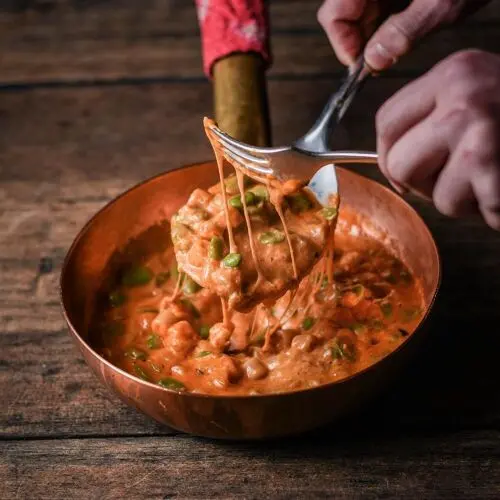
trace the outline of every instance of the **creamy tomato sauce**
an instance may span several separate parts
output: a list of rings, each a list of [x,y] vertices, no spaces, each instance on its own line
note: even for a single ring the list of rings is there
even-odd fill
[[[323,252],[330,233],[331,222],[323,216],[323,209],[314,198],[303,189],[293,191],[282,200],[285,227],[270,199],[277,196],[272,187],[253,182],[245,176],[246,187],[240,195],[235,175],[224,180],[227,196],[227,218],[225,212],[223,198],[219,184],[207,190],[196,189],[187,202],[172,219],[172,237],[179,267],[199,284],[227,300],[229,309],[248,310],[263,301],[275,300],[285,293],[294,283],[298,283],[312,268]],[[231,226],[233,242],[229,241],[227,220]],[[246,201],[246,221],[242,199]],[[290,251],[287,234],[293,251]]]
[[[235,165],[235,174],[223,177],[223,155],[210,132],[211,121],[205,120],[205,127],[217,159],[220,182],[207,190],[195,189],[185,204],[171,219],[172,245],[150,256],[147,261],[133,262],[120,271],[106,299],[107,307],[98,311],[92,337],[96,348],[108,361],[141,378],[170,389],[211,394],[261,394],[294,391],[345,378],[367,367],[392,351],[415,329],[423,314],[422,289],[407,267],[381,244],[369,223],[345,206],[338,221],[339,200],[334,196],[329,206],[321,206],[304,183],[246,176],[242,165]]]
[[[337,199],[331,207],[322,207],[304,183],[292,179],[285,182],[279,182],[273,179],[246,176],[247,171],[233,163],[235,174],[225,179],[223,175],[224,154],[210,128],[213,122],[205,118],[205,130],[214,150],[219,170],[220,182],[207,190],[195,189],[186,203],[172,218],[172,238],[179,269],[205,288],[210,290],[223,299],[222,309],[248,311],[262,302],[271,303],[296,286],[320,259],[332,236],[337,216]]]
[[[260,304],[249,312],[231,312],[232,331],[224,328],[223,313],[218,295],[179,272],[172,246],[142,262],[123,269],[118,279],[108,292],[107,306],[97,314],[93,342],[100,354],[117,366],[139,377],[170,389],[212,394],[261,394],[291,391],[316,386],[344,378],[365,368],[393,351],[412,333],[422,316],[424,304],[420,285],[407,267],[365,229],[371,225],[347,207],[342,207],[335,235],[335,253],[330,259],[335,278],[329,281],[325,271],[326,259],[320,260],[310,274],[302,280],[297,290],[288,291],[271,306]]]

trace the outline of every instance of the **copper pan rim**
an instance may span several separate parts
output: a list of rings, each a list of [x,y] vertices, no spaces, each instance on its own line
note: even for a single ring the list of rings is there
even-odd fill
[[[64,280],[68,266],[80,241],[99,216],[121,199],[136,189],[148,183],[177,171],[199,166],[211,162],[197,162],[171,169],[148,178],[132,186],[108,202],[93,215],[78,232],[64,258],[59,281],[59,298],[64,318],[75,341],[82,348],[98,361],[120,375],[137,384],[159,390],[185,398],[220,400],[257,400],[290,397],[305,393],[310,393],[341,385],[370,372],[378,367],[383,361],[393,357],[405,346],[410,339],[419,336],[431,313],[441,286],[442,276],[442,261],[435,241],[426,223],[417,211],[405,200],[387,187],[350,170],[349,175],[374,183],[390,198],[396,203],[403,205],[418,219],[432,245],[431,249],[436,258],[437,270],[434,290],[431,298],[426,306],[426,311],[413,332],[395,349],[386,356],[367,367],[344,378],[314,387],[282,392],[249,395],[217,394],[219,395],[171,390],[141,379],[121,369],[99,355],[79,333],[71,321],[65,299],[67,294],[64,288]],[[335,167],[340,170],[348,170],[341,167]]]

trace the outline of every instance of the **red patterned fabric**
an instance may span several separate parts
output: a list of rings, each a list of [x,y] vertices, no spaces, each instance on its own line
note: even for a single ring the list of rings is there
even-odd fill
[[[260,54],[269,65],[271,61],[269,46],[269,25],[264,0],[196,0],[198,18],[201,32],[203,53],[203,65],[206,75],[210,78],[213,63],[219,59],[234,52],[255,52]]]

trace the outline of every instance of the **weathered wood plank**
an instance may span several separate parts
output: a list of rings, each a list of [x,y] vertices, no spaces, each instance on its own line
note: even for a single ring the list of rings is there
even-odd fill
[[[63,258],[76,233],[98,208],[132,184],[173,166],[211,157],[201,126],[201,116],[210,113],[210,84],[202,82],[188,85],[180,84],[34,90],[2,93],[0,104],[0,291],[0,393],[5,396],[0,411],[0,430],[4,436],[44,436],[114,434],[144,434],[167,432],[109,397],[82,363],[67,334],[58,303],[57,281]],[[453,221],[437,215],[432,207],[420,202],[414,202],[435,235],[445,263],[444,283],[431,338],[421,357],[390,393],[367,413],[381,426],[399,426],[406,430],[441,426],[498,427],[500,423],[500,395],[497,389],[496,360],[500,339],[495,333],[500,319],[497,298],[500,294],[499,236],[475,220]],[[272,81],[269,87],[276,143],[286,143],[299,135],[314,119],[335,81]],[[338,131],[339,146],[365,149],[373,147],[373,115],[379,104],[407,81],[402,79],[376,79],[366,86]],[[380,174],[370,166],[359,168],[367,175],[380,180]]]
[[[115,1],[85,5],[77,9],[64,1],[45,12],[25,11],[15,14],[0,13],[0,85],[57,82],[86,82],[137,79],[203,79],[199,38],[196,26],[196,16],[192,1],[157,1],[140,4]],[[289,6],[284,2],[271,3],[271,20],[274,28],[272,39],[274,63],[269,73],[270,78],[324,76],[341,74],[343,69],[334,56],[326,38],[316,20],[312,3],[298,1]],[[488,24],[476,29],[470,22],[441,32],[422,44],[400,62],[390,74],[420,74],[445,56],[462,48],[473,47],[495,51],[500,45],[500,35],[497,24]],[[314,22],[305,29],[301,29],[293,23],[312,18]]]
[[[1,67],[0,84],[5,85],[63,83],[85,83],[126,80],[204,80],[202,69],[200,47],[198,37],[176,38],[141,39],[133,42],[121,39],[101,41],[91,40],[78,40],[41,45],[36,42],[27,47],[2,49],[0,60]],[[342,74],[344,70],[336,59],[330,46],[322,32],[296,35],[282,34],[273,37],[273,65],[268,73],[270,79],[287,77],[306,78],[314,76],[325,77]],[[458,50],[469,48],[496,51],[500,44],[500,35],[497,27],[487,26],[480,31],[464,29],[442,31],[416,48],[390,71],[388,75],[418,75],[429,69],[440,60]]]
[[[409,433],[425,429],[492,428],[500,429],[500,399],[497,389],[496,357],[500,344],[496,338],[485,332],[492,331],[488,322],[474,322],[474,315],[490,313],[491,321],[498,323],[500,314],[491,314],[492,307],[469,314],[453,313],[463,306],[460,299],[441,301],[432,329],[432,336],[422,353],[385,395],[354,418],[353,428],[369,425],[382,429],[397,429]],[[65,329],[0,335],[0,392],[3,396],[0,414],[0,437],[45,437],[103,435],[143,435],[171,432],[121,404],[100,385],[82,361]],[[42,320],[44,308],[36,308],[32,314]],[[444,293],[449,294],[455,284],[449,284]],[[461,334],[457,333],[460,327],[467,331]],[[474,330],[474,343],[469,335]],[[498,279],[495,290],[500,290]],[[472,294],[478,290],[471,288]]]
[[[0,25],[3,34],[10,36],[15,30],[19,40],[30,38],[42,40],[55,35],[79,38],[107,38],[115,36],[127,38],[169,35],[192,35],[197,33],[198,29],[193,0],[143,0],[139,3],[133,0],[78,0],[4,0],[0,5]],[[317,29],[316,14],[322,0],[269,0],[269,12],[274,32],[286,32]],[[468,22],[477,24],[492,24],[500,20],[500,10],[493,0],[489,5],[478,11]]]
[[[159,433],[170,433],[169,428],[163,428],[139,413],[128,409],[98,383],[79,355],[66,330],[49,330],[45,332],[12,335],[0,334],[0,387],[4,402],[0,411],[0,436],[47,436],[122,434],[129,435]],[[40,322],[44,321],[43,309],[38,307]]]
[[[299,498],[443,498],[496,499],[499,493],[500,455],[498,432],[464,432],[437,436],[430,434],[408,436],[395,433],[381,434],[375,429],[369,433],[370,447],[359,434],[341,433],[338,429],[328,434],[266,444],[217,443],[189,438],[158,438],[19,441],[3,443],[3,452],[0,461],[0,481],[4,498],[95,498]]]

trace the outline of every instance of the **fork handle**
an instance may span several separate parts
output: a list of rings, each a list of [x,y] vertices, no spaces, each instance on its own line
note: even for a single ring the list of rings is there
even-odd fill
[[[335,93],[331,95],[320,115],[310,130],[302,137],[295,141],[293,145],[299,149],[312,153],[326,153],[329,149],[328,145],[330,136],[334,127],[340,120],[352,101],[355,95],[370,74],[370,70],[367,66],[362,55],[361,55],[349,72],[348,76],[340,87]]]
[[[213,81],[215,118],[218,124],[219,128],[234,138],[248,144],[259,146],[268,146],[270,142],[270,128],[265,73],[265,63],[261,56],[251,53],[236,53],[223,58],[216,62],[213,67]]]

